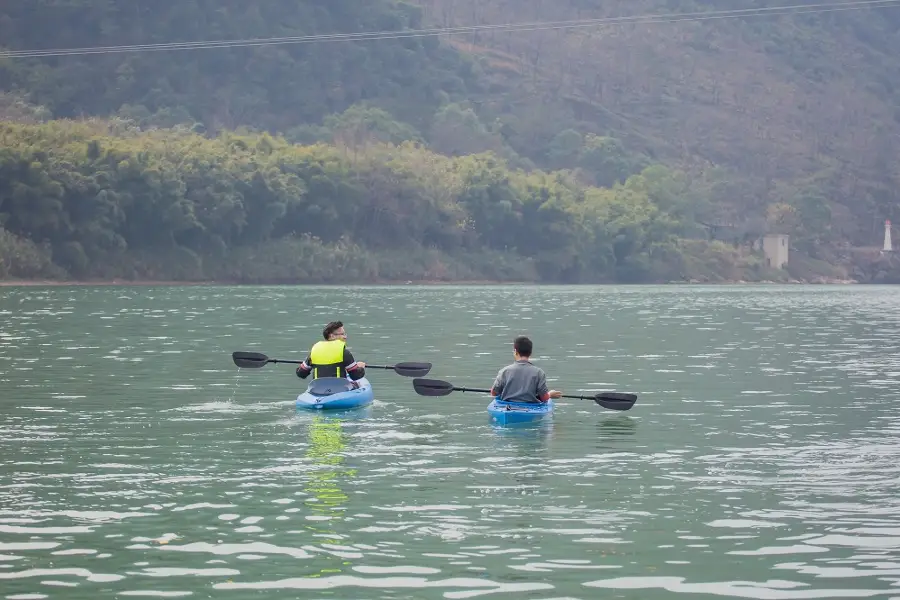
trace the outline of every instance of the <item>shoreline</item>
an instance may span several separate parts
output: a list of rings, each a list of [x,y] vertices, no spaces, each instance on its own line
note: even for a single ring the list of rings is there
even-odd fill
[[[0,288],[9,287],[148,287],[156,286],[167,287],[230,286],[236,287],[251,286],[289,286],[293,287],[306,286],[407,286],[411,285],[508,286],[568,285],[572,286],[591,285],[623,286],[642,285],[684,286],[689,285],[717,286],[722,285],[868,285],[855,280],[823,279],[812,281],[791,280],[782,282],[769,280],[759,281],[725,281],[713,282],[691,281],[674,281],[653,283],[631,284],[613,282],[584,284],[553,284],[527,281],[463,280],[457,281],[423,280],[388,281],[337,283],[251,283],[231,281],[124,280],[115,279],[109,280],[74,280],[70,281],[58,280],[0,280]]]
[[[304,283],[251,283],[235,281],[214,281],[140,280],[117,280],[74,280],[70,281],[54,280],[0,280],[0,287],[62,287],[66,286],[77,287],[87,287],[91,286],[104,287],[193,286],[340,286],[359,286],[363,285],[378,286],[432,285],[539,285],[535,282],[527,282],[479,280],[446,281],[432,280],[380,281],[371,282],[327,283],[308,282]]]

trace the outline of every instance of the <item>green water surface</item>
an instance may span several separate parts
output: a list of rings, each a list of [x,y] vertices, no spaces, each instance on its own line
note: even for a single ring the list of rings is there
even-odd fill
[[[900,287],[500,287],[403,286],[391,287],[0,287],[0,596],[11,599],[125,597],[406,599],[455,598],[900,598]],[[298,411],[293,401],[304,386],[289,364],[239,371],[230,360],[232,350],[251,350],[286,359],[301,359],[331,319],[343,319],[355,357],[377,365],[409,360],[431,361],[431,376],[469,387],[488,387],[497,371],[512,360],[511,339],[524,332],[535,340],[535,363],[547,370],[551,386],[572,394],[612,389],[640,394],[633,410],[619,414],[581,400],[560,400],[551,420],[538,426],[498,428],[488,423],[485,395],[456,393],[439,399],[416,396],[410,380],[388,371],[369,371],[377,400],[368,409],[340,416]]]

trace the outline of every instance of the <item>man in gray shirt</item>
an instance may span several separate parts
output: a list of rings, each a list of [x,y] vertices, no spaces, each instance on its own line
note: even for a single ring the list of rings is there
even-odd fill
[[[509,402],[524,402],[537,403],[546,402],[551,398],[561,398],[562,392],[548,389],[545,372],[530,362],[530,358],[533,348],[533,343],[528,337],[520,336],[514,339],[514,354],[515,362],[500,370],[491,388],[491,395]]]

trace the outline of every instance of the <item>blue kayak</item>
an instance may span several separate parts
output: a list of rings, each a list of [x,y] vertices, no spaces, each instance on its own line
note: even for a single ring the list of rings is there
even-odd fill
[[[488,412],[492,422],[501,425],[536,421],[552,414],[554,404],[552,399],[545,403],[517,402],[506,402],[496,396],[488,406]]]
[[[355,382],[340,377],[317,378],[309,383],[308,389],[297,397],[296,404],[297,408],[318,409],[350,409],[368,405],[374,401],[374,393],[370,382],[364,377]]]

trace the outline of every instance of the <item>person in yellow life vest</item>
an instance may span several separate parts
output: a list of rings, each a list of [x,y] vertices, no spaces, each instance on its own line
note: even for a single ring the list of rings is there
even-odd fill
[[[311,373],[314,379],[325,377],[333,377],[348,378],[355,381],[365,377],[365,363],[361,361],[356,361],[346,346],[346,333],[342,321],[334,321],[327,324],[323,330],[324,340],[318,342],[313,346],[305,360],[299,365],[296,371],[297,376],[305,380]]]

